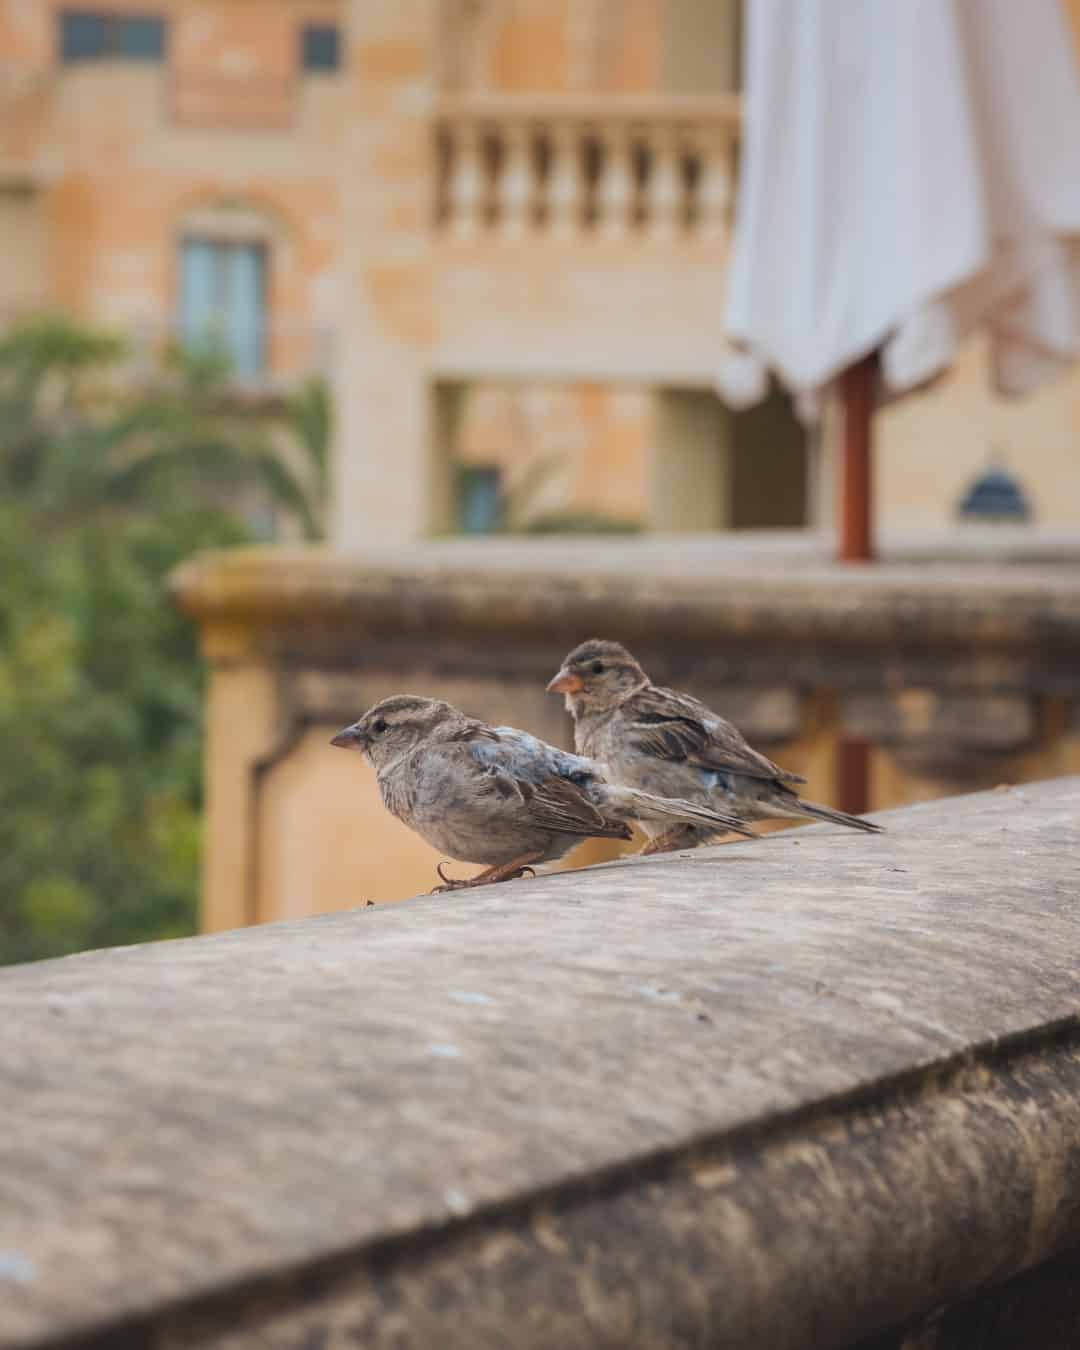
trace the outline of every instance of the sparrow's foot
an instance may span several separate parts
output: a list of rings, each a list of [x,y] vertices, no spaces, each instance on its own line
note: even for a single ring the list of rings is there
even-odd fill
[[[461,879],[449,877],[444,873],[443,868],[446,864],[441,862],[435,869],[443,884],[436,887],[429,893],[434,894],[441,894],[469,887],[479,882],[479,877],[474,879]]]
[[[536,853],[528,853],[507,863],[490,868],[475,879],[477,883],[497,882],[519,878],[527,874],[535,877],[535,871],[531,864],[541,859],[543,855]]]
[[[535,871],[530,864],[540,858],[538,854],[528,854],[504,864],[489,867],[471,879],[457,879],[446,876],[442,869],[445,864],[439,863],[436,870],[444,884],[434,889],[430,894],[439,894],[519,878],[527,874],[535,876]]]
[[[672,851],[693,846],[692,837],[683,826],[679,825],[665,831],[649,840],[639,851],[639,855],[648,855]]]

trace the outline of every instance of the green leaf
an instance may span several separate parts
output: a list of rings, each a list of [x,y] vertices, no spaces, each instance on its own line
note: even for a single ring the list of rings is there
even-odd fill
[[[126,348],[119,338],[47,317],[15,329],[0,342],[0,785],[0,963],[61,954],[89,946],[171,937],[193,930],[196,920],[202,802],[201,749],[204,676],[192,627],[168,602],[165,586],[172,567],[194,552],[248,542],[253,515],[295,521],[308,538],[320,537],[325,517],[332,414],[324,385],[307,385],[276,415],[242,415],[229,402],[227,368],[216,353],[175,351],[149,381],[136,384],[125,373]]]

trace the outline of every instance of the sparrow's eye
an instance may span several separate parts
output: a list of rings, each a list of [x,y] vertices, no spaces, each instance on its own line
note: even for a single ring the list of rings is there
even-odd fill
[[[591,672],[595,675],[599,675],[603,673],[605,668],[602,662],[598,661],[594,661],[591,666]]]
[[[378,735],[382,734],[387,728],[387,722],[380,716],[373,724],[372,729],[375,734]]]

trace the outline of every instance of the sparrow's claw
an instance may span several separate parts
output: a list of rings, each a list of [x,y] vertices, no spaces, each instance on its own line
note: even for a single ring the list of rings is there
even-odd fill
[[[441,894],[468,887],[472,884],[469,880],[449,877],[443,872],[444,863],[438,863],[436,868],[437,873],[443,883],[432,890],[430,894]]]
[[[518,878],[528,875],[535,876],[535,870],[530,865],[523,863],[518,867],[511,863],[489,867],[471,879],[457,879],[448,876],[442,871],[444,864],[438,864],[436,870],[444,884],[434,889],[430,894],[439,894],[466,888],[470,888]]]

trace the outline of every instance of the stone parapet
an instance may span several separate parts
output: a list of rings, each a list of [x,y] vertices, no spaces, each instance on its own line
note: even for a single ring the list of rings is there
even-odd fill
[[[1080,1129],[1080,778],[912,807],[886,815],[884,836],[851,835],[826,826],[739,844],[212,937],[90,954],[0,972],[4,1129],[0,1138],[0,1347],[380,1347],[466,1350],[753,1346],[755,1350],[1067,1350],[1080,1332],[1080,1185],[1076,1143]]]
[[[683,539],[634,538],[624,541],[554,538],[545,541],[447,540],[365,552],[275,548],[203,556],[177,571],[174,590],[183,608],[201,621],[251,621],[280,631],[327,622],[347,641],[338,624],[346,618],[355,633],[392,626],[395,632],[463,624],[473,631],[529,633],[558,627],[560,640],[586,627],[619,628],[630,639],[709,637],[760,638],[782,632],[785,638],[902,645],[914,639],[967,650],[975,643],[1004,647],[1080,648],[1080,569],[1077,565],[895,564],[856,569],[798,553],[770,556]]]
[[[382,811],[369,770],[325,746],[330,735],[380,697],[402,690],[448,698],[476,715],[525,727],[564,743],[570,733],[561,705],[542,689],[568,649],[589,635],[615,637],[630,645],[653,677],[703,696],[778,760],[809,779],[808,795],[856,810],[1080,771],[1080,571],[1073,565],[893,564],[850,570],[801,554],[743,552],[704,540],[645,538],[626,541],[443,540],[404,549],[342,554],[313,550],[244,552],[200,558],[179,569],[174,582],[175,599],[199,622],[211,671],[208,765],[209,821],[206,923],[216,928],[354,903],[357,887],[370,899],[396,898],[422,886],[437,859]],[[388,841],[379,861],[363,845],[368,829]],[[851,747],[865,747],[858,774],[845,773]],[[610,856],[592,844],[575,858]],[[299,836],[309,841],[305,852],[289,846]]]

